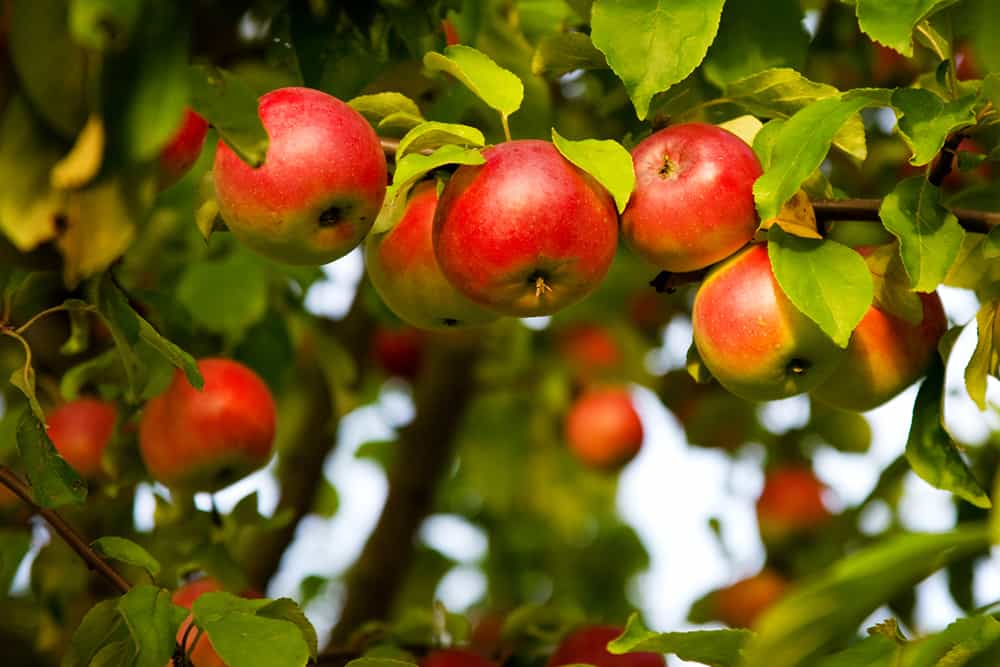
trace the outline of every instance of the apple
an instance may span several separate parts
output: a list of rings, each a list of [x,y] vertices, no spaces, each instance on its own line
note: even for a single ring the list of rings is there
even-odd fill
[[[434,242],[437,259],[447,279],[470,299],[500,313],[525,317],[551,314],[584,298],[599,284],[608,271],[617,246],[617,213],[610,195],[592,177],[565,159],[551,143],[538,140],[516,140],[494,146],[484,151],[485,164],[460,166],[442,192],[434,222]]]
[[[581,322],[569,326],[557,333],[557,348],[561,357],[572,368],[575,373],[585,378],[607,374],[622,364],[623,356],[619,344],[606,328],[595,323]]]
[[[100,475],[103,452],[113,436],[117,415],[117,409],[113,403],[93,398],[84,397],[67,402],[50,412],[47,418],[48,434],[58,452],[81,477],[92,479]]]
[[[191,386],[182,372],[176,371],[167,390],[147,403],[140,422],[139,433],[140,453],[151,476],[167,486],[194,491],[213,491],[229,484],[264,465],[271,455],[276,423],[276,408],[268,387],[256,373],[238,362],[220,358],[208,358],[197,361],[205,382],[201,392]]]
[[[220,582],[209,576],[192,581],[178,588],[172,596],[172,603],[190,610],[195,600],[203,594],[209,592],[219,592],[224,590]],[[202,634],[194,648],[189,653],[193,667],[227,667],[213,648],[207,635]],[[193,617],[189,615],[179,628],[177,635],[178,645],[183,643],[186,635],[187,644],[183,646],[188,649],[197,634],[196,628],[188,629],[193,621]],[[172,659],[169,667],[175,663]]]
[[[788,584],[784,577],[770,569],[765,569],[755,575],[737,582],[716,592],[713,597],[715,617],[729,626],[739,628],[751,628],[759,616],[781,598],[786,592]]]
[[[573,632],[565,638],[548,661],[548,667],[559,667],[563,665],[588,664],[597,667],[665,667],[666,662],[662,654],[647,652],[636,652],[617,655],[607,652],[607,644],[621,635],[623,631],[621,627],[606,625],[584,627]]]
[[[789,537],[810,532],[823,525],[831,516],[823,500],[824,486],[815,476],[810,467],[803,465],[790,464],[772,469],[766,473],[764,487],[756,503],[756,510],[761,536],[766,544],[780,543]]]
[[[784,398],[811,390],[831,375],[845,357],[847,351],[840,348],[811,320],[797,309],[782,291],[773,274],[766,245],[756,243],[714,268],[697,291],[692,312],[693,341],[705,366],[721,385],[733,393],[749,400],[770,400]]]
[[[982,70],[972,49],[967,41],[956,45],[953,57],[955,65],[956,78],[960,81],[974,80],[983,78]]]
[[[724,129],[704,123],[685,123],[661,129],[633,148],[632,155],[636,177],[635,189],[621,219],[623,237],[632,249],[652,264],[671,272],[689,272],[709,266],[733,254],[752,239],[759,224],[752,189],[754,182],[762,173],[762,168],[751,147],[734,134]]]
[[[426,181],[416,187],[398,224],[385,234],[370,234],[365,243],[365,260],[367,272],[375,289],[389,308],[401,319],[418,328],[435,329],[488,323],[497,319],[497,314],[468,299],[445,278],[435,256],[432,235],[434,216],[438,201],[436,182]]]
[[[458,648],[438,649],[428,653],[419,663],[420,667],[498,667],[495,663],[472,651]]]
[[[425,335],[420,330],[410,327],[404,327],[392,329],[382,327],[375,330],[373,338],[373,354],[378,364],[388,374],[411,380],[416,378],[422,365],[425,345]]]
[[[320,91],[297,86],[273,90],[260,98],[258,113],[270,140],[265,163],[256,169],[245,163],[220,139],[213,171],[216,195],[223,220],[238,239],[252,249],[273,260],[289,264],[310,265],[326,264],[348,253],[361,242],[381,208],[387,184],[387,167],[378,136],[364,118],[341,100]]]
[[[165,189],[178,182],[195,164],[201,152],[208,129],[208,123],[198,114],[189,108],[186,111],[180,125],[161,151],[159,157],[159,186],[161,190]]]
[[[640,450],[643,439],[643,429],[641,421],[628,392],[621,388],[598,388],[588,390],[575,400],[567,415],[565,423],[565,435],[571,451],[586,465],[600,469],[617,469],[629,462]]]

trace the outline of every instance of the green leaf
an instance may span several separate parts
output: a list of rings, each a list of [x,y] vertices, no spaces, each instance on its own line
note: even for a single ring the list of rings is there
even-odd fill
[[[15,576],[20,565],[31,546],[31,532],[29,528],[11,527],[0,527],[0,599],[6,598],[9,592]]]
[[[153,577],[157,576],[160,571],[160,564],[146,549],[132,541],[124,538],[113,536],[105,536],[92,542],[91,547],[101,556],[145,569]]]
[[[718,30],[724,0],[636,0],[626,3],[615,0],[595,0],[592,10],[591,35],[594,44],[606,57],[611,68],[624,83],[640,120],[646,119],[652,97],[684,79],[701,63]]]
[[[981,92],[982,98],[993,104],[994,108],[1000,108],[1000,72],[995,72],[986,76],[983,81]]]
[[[905,452],[908,462],[917,475],[936,488],[950,492],[981,508],[991,508],[991,502],[963,459],[956,445],[943,425],[942,407],[944,390],[944,365],[936,354],[933,363],[919,390],[914,407],[913,416]]]
[[[208,330],[225,335],[229,341],[237,341],[241,339],[245,331],[265,315],[268,304],[268,287],[267,274],[264,266],[251,252],[239,250],[230,254],[220,261],[192,262],[179,278],[176,295],[178,300],[190,313],[194,321]]]
[[[424,56],[423,63],[432,72],[445,72],[455,77],[486,104],[500,113],[505,123],[507,118],[521,107],[524,95],[524,87],[522,82],[514,73],[499,66],[490,57],[471,47],[459,44],[447,47],[443,55],[436,52],[429,52]]]
[[[228,146],[244,161],[254,167],[260,166],[265,160],[269,140],[258,115],[258,104],[257,97],[251,88],[234,74],[220,68],[201,65],[197,65],[190,68],[191,106],[213,126]]]
[[[968,659],[994,644],[1000,637],[1000,623],[990,615],[959,619],[949,625],[946,629],[907,646],[905,650],[905,663],[907,667],[960,667],[967,664]]]
[[[867,255],[866,262],[873,277],[874,290],[873,305],[883,312],[891,314],[917,326],[923,320],[923,306],[919,297],[912,289],[896,245],[892,244],[885,244],[877,247]]]
[[[37,398],[35,382],[35,372],[33,367],[26,358],[24,367],[15,369],[11,374],[9,379],[10,383],[21,391],[27,399],[31,410],[38,420],[45,421],[45,414]]]
[[[17,429],[17,443],[20,457],[30,484],[35,502],[45,508],[54,508],[69,504],[82,504],[87,497],[87,486],[75,471],[58,453],[48,435],[42,422],[31,411],[25,411],[19,421]]]
[[[637,614],[632,614],[622,635],[608,644],[608,652],[615,655],[633,652],[647,652],[675,654],[681,659],[703,663],[712,667],[736,667],[739,663],[743,647],[753,635],[752,631],[740,629],[658,633],[645,629]]]
[[[914,290],[922,292],[932,292],[944,279],[962,247],[964,232],[955,215],[943,207],[940,200],[940,190],[921,176],[916,176],[899,182],[893,191],[885,197],[879,211],[879,215],[885,227],[899,239],[902,260]]]
[[[943,5],[951,4],[955,0],[857,0],[856,9],[860,28],[872,39],[909,57],[913,54],[912,33],[919,22]]]
[[[589,36],[579,32],[564,32],[545,37],[540,41],[531,61],[532,72],[537,75],[546,74],[560,76],[575,70],[583,70],[606,69],[608,66],[604,56],[594,45]]]
[[[734,80],[774,67],[803,68],[810,39],[802,24],[802,11],[798,0],[760,0],[756,2],[727,2],[724,8],[718,33],[706,56],[703,69],[708,80],[720,87]]]
[[[107,644],[101,648],[87,667],[119,667],[122,665],[133,665],[136,655],[136,649],[134,641],[130,637]]]
[[[775,140],[772,151],[771,164],[754,185],[754,193],[760,219],[767,220],[776,217],[782,205],[796,193],[803,183],[823,162],[837,133],[851,117],[867,106],[884,105],[887,101],[887,91],[859,89],[851,94],[819,99],[797,112],[782,125]]]
[[[83,387],[94,379],[103,377],[116,366],[119,356],[115,349],[108,349],[100,354],[74,366],[64,373],[59,384],[60,394],[70,401],[79,396]]]
[[[130,647],[132,644],[127,626],[118,610],[118,599],[110,599],[99,602],[88,611],[74,633],[67,651],[62,660],[62,667],[91,667],[94,663],[95,658],[103,648],[126,640]]]
[[[445,145],[457,145],[467,147],[481,147],[485,145],[485,138],[479,129],[467,125],[429,121],[420,124],[409,131],[402,138],[397,149],[397,161],[409,153],[417,153],[427,150],[432,150]]]
[[[60,348],[60,353],[66,355],[73,355],[78,354],[86,350],[89,344],[91,330],[89,312],[92,308],[84,301],[77,299],[67,299],[62,305],[67,309],[70,319],[70,335]]]
[[[422,118],[420,109],[416,103],[407,96],[397,92],[384,92],[358,96],[348,101],[348,105],[360,113],[371,122],[378,123],[391,115],[401,113],[418,118]]]
[[[106,275],[96,283],[96,292],[91,300],[97,307],[98,311],[111,333],[123,365],[127,379],[126,396],[132,402],[139,395],[140,384],[141,364],[133,346],[138,342],[140,325],[138,316],[131,307],[119,288],[114,284],[110,276]]]
[[[894,667],[902,648],[898,643],[887,637],[880,635],[868,637],[849,648],[823,659],[818,663],[816,667]]]
[[[135,667],[163,667],[171,659],[175,646],[178,629],[187,615],[186,611],[172,603],[170,592],[150,585],[137,585],[117,600],[117,609],[124,619],[137,650],[134,660],[130,664]]]
[[[318,638],[315,630],[297,603],[289,598],[280,598],[259,609],[256,614],[261,617],[289,621],[298,628],[309,649],[310,657],[315,659],[318,654]]]
[[[816,323],[839,347],[846,348],[853,331],[871,304],[873,296],[872,278],[864,259],[856,252],[833,241],[804,238],[790,235],[774,224],[768,232],[768,252],[776,280],[794,305]]]
[[[69,5],[69,24],[70,32],[76,42],[89,49],[105,51],[128,43],[142,9],[144,3],[139,0],[70,0]]]
[[[635,175],[631,155],[617,141],[590,139],[575,141],[565,139],[553,127],[552,139],[555,146],[566,159],[595,178],[614,197],[619,213],[623,212],[635,187]]]
[[[839,560],[822,572],[800,583],[768,610],[756,623],[757,635],[751,639],[744,651],[744,662],[741,667],[792,667],[815,664],[815,656],[824,649],[853,637],[860,623],[887,600],[906,590],[945,565],[984,548],[988,542],[988,532],[982,524],[974,524],[951,532],[939,534],[898,534]]]
[[[390,131],[397,130],[407,131],[426,121],[422,116],[403,112],[397,112],[388,115],[378,123],[378,129]]]
[[[257,616],[258,611],[271,604],[271,600],[248,600],[225,593],[205,593],[194,602],[192,610],[196,624],[205,631],[214,649],[229,667],[255,667],[261,665],[271,665],[304,666],[309,658],[310,649],[297,624],[286,620]]]
[[[921,166],[931,162],[944,145],[945,141],[952,132],[975,123],[974,107],[977,97],[973,95],[949,102],[930,90],[913,88],[901,88],[893,93],[891,103],[898,113],[898,127],[901,135],[913,153],[909,161],[914,165]]]
[[[1000,352],[997,347],[1000,343],[1000,318],[998,312],[1000,305],[996,300],[990,300],[983,303],[976,316],[978,338],[975,350],[965,370],[965,381],[968,393],[980,410],[986,410],[986,393],[988,376],[1000,377]]]

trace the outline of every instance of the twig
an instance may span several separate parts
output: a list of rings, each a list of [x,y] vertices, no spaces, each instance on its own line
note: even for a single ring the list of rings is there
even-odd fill
[[[87,564],[91,570],[95,570],[102,575],[122,594],[129,592],[131,585],[100,556],[89,545],[59,514],[52,510],[41,507],[34,500],[29,489],[17,476],[13,471],[4,466],[0,466],[0,483],[16,495],[35,512],[41,515],[52,528]]]
[[[961,132],[957,132],[948,138],[940,152],[927,177],[927,181],[939,188],[952,169],[958,147],[965,137]]]
[[[843,200],[818,200],[811,202],[818,222],[843,221],[867,221],[876,222],[880,220],[878,213],[883,201],[879,199],[845,199]],[[967,231],[978,233],[988,233],[994,228],[1000,225],[1000,213],[969,209],[955,208],[950,211],[956,215],[961,226]]]

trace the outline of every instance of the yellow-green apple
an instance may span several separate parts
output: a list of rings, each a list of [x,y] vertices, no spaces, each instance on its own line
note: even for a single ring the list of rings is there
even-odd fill
[[[762,168],[752,149],[741,139],[727,130],[704,123],[685,123],[661,129],[633,148],[632,155],[636,177],[635,189],[621,219],[623,236],[630,247],[652,264],[670,272],[686,272],[700,269],[727,258],[751,240],[759,224],[752,191],[754,181],[762,174]]]
[[[85,478],[93,479],[100,474],[102,455],[113,435],[118,411],[113,403],[93,398],[85,397],[66,402],[53,410],[47,415],[48,434],[58,452],[78,474]]]
[[[518,316],[549,315],[586,297],[606,275],[616,250],[618,226],[616,209],[608,192],[589,175],[565,159],[551,143],[537,140],[516,140],[497,145],[484,151],[485,164],[462,166],[455,172],[441,195],[434,221],[434,241],[436,256],[447,279],[470,299],[501,313]]]
[[[744,579],[713,593],[712,607],[716,618],[732,627],[743,628],[752,627],[759,616],[782,597],[787,590],[788,584],[785,578],[771,569],[765,569],[754,576]]]
[[[420,667],[497,667],[495,663],[470,650],[458,648],[450,648],[432,651],[419,661]]]
[[[365,243],[365,261],[367,271],[373,285],[387,306],[401,319],[416,327],[424,329],[436,329],[466,325],[484,324],[498,319],[496,313],[470,300],[460,292],[444,277],[435,255],[432,237],[434,216],[438,201],[436,182],[426,181],[415,188],[408,202],[403,216],[393,228],[384,234],[370,234]]]
[[[162,149],[159,156],[159,189],[164,189],[176,183],[193,167],[201,152],[208,129],[208,125],[205,119],[191,109],[186,109],[181,124]]]
[[[235,361],[219,358],[206,358],[197,362],[204,379],[204,387],[200,391],[191,386],[183,373],[177,370],[167,390],[147,403],[140,422],[139,435],[140,450],[147,469],[153,478],[171,487],[195,491],[213,491],[233,482],[265,464],[270,459],[276,424],[276,409],[269,388],[254,371]]]
[[[412,380],[417,376],[422,365],[426,340],[425,333],[413,327],[402,327],[394,329],[379,327],[374,333],[372,343],[372,352],[376,361],[388,374]]]
[[[756,510],[761,536],[766,544],[780,543],[792,536],[811,532],[823,525],[831,515],[823,500],[824,486],[808,466],[789,464],[767,471],[762,492],[756,503]]]
[[[637,652],[618,655],[609,653],[607,649],[607,644],[621,635],[624,630],[620,627],[608,625],[596,625],[581,628],[566,636],[548,661],[548,667],[558,667],[575,664],[587,664],[599,667],[665,667],[666,663],[662,654],[648,652]]]
[[[718,266],[709,274],[697,292],[692,313],[693,338],[698,352],[707,370],[729,391],[748,400],[771,400],[789,397],[812,389],[832,374],[846,354],[811,320],[794,306],[779,286],[773,274],[766,245],[758,244],[747,248]]]
[[[616,469],[630,461],[640,450],[643,439],[643,427],[629,394],[624,388],[610,387],[589,389],[576,399],[568,412],[565,423],[565,435],[571,451],[585,464],[598,469]]]
[[[222,217],[235,236],[250,248],[271,259],[288,264],[317,265],[336,260],[357,246],[371,227],[384,199],[387,179],[386,162],[376,133],[362,116],[340,100],[321,91],[300,87],[274,89],[260,98],[258,113],[270,141],[264,164],[256,169],[242,161],[222,140],[218,143],[213,172],[216,195]]]

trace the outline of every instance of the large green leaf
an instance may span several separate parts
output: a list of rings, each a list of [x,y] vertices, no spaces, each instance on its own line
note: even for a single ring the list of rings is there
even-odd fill
[[[923,292],[933,291],[946,277],[962,246],[964,232],[955,215],[943,207],[940,200],[940,190],[922,177],[916,176],[899,182],[893,191],[885,197],[879,211],[879,215],[885,227],[899,239],[902,260],[914,289]]]
[[[834,241],[798,237],[787,233],[775,224],[768,232],[768,252],[775,277],[782,289],[796,307],[810,318],[841,347],[846,348],[853,331],[871,304],[873,296],[873,283],[871,274],[863,258],[856,252]]]
[[[898,125],[900,133],[913,152],[910,163],[918,166],[928,164],[941,149],[950,133],[975,123],[974,107],[977,97],[973,95],[949,102],[930,90],[914,88],[904,88],[894,91],[891,101],[899,116]]]
[[[91,667],[94,663],[94,659],[104,647],[126,641],[130,645],[132,644],[127,626],[118,610],[118,599],[110,599],[99,602],[88,611],[74,633],[68,649],[63,658],[62,667]]]
[[[471,47],[459,44],[447,47],[443,54],[435,52],[426,53],[423,60],[425,66],[432,71],[445,72],[455,77],[486,104],[500,113],[506,125],[508,117],[520,108],[524,95],[524,86],[521,80],[512,72],[499,66],[495,61],[485,54]]]
[[[715,667],[738,667],[742,649],[753,634],[748,630],[738,629],[680,632],[656,633],[645,628],[638,615],[634,614],[629,620],[627,625],[621,636],[609,643],[608,651],[613,654],[625,654],[631,652],[648,652],[677,655],[680,659],[693,661]]]
[[[204,630],[219,656],[231,667],[255,667],[259,665],[304,666],[310,657],[310,647],[296,623],[282,618],[271,618],[257,614],[274,602],[270,600],[248,600],[225,593],[205,593],[194,602],[192,609],[196,624]]]
[[[817,667],[896,667],[902,648],[897,642],[883,635],[872,635],[845,650],[824,658],[817,663]]]
[[[548,74],[559,76],[578,69],[588,70],[597,69],[604,69],[608,67],[605,57],[594,45],[589,36],[579,32],[566,32],[547,36],[541,40],[532,58],[532,72],[536,74]]]
[[[135,656],[131,663],[131,667],[163,667],[171,659],[176,643],[176,635],[181,624],[187,615],[186,611],[172,603],[170,592],[150,585],[140,585],[134,587],[117,601],[117,609],[126,623],[136,649]]]
[[[629,2],[614,0],[595,0],[592,10],[591,35],[594,44],[606,57],[609,65],[624,83],[640,120],[646,118],[652,97],[684,79],[700,64],[718,31],[724,0],[633,0]]]
[[[635,187],[635,175],[631,155],[615,140],[604,140],[588,139],[577,141],[565,139],[553,127],[552,139],[555,146],[565,158],[594,177],[602,186],[610,192],[616,203],[619,213],[623,212]]]
[[[987,378],[991,376],[997,377],[1000,372],[1000,326],[1000,303],[994,299],[989,299],[982,304],[977,314],[977,344],[973,354],[965,370],[965,382],[969,395],[981,410],[987,409],[986,400]]]
[[[35,502],[44,508],[54,508],[70,504],[82,504],[87,497],[87,486],[71,466],[59,455],[47,433],[44,424],[30,411],[25,411],[19,421],[17,429],[17,443],[21,461],[30,484]]]
[[[891,48],[908,57],[913,54],[913,45],[912,34],[918,23],[938,8],[955,2],[955,0],[857,0],[856,9],[860,28],[875,41]]]
[[[269,139],[259,117],[257,96],[249,86],[237,76],[221,68],[199,65],[190,67],[189,80],[191,91],[191,106],[211,124],[230,148],[244,161],[253,166],[262,165],[265,159]]]
[[[973,656],[988,648],[1000,639],[1000,622],[991,616],[978,616],[974,617],[959,619],[948,626],[945,630],[908,645],[905,650],[903,664],[907,667],[962,667]]]

